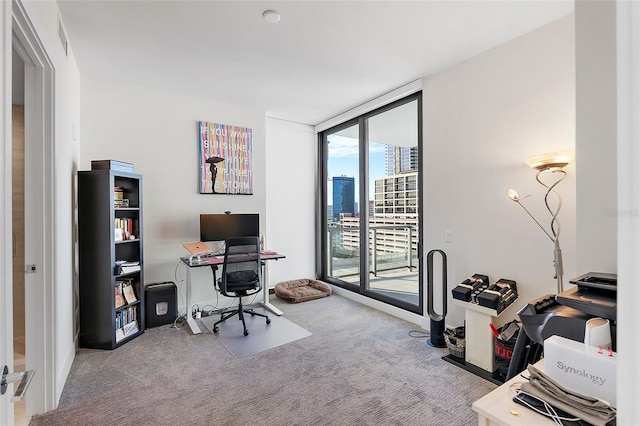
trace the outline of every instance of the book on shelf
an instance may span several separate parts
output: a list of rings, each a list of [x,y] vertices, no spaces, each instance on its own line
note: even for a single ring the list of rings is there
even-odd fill
[[[132,322],[137,320],[137,312],[138,314],[137,306],[130,306],[132,307],[125,308],[120,311],[116,312],[116,329],[123,328],[128,324]]]
[[[142,270],[139,264],[137,265],[125,266],[121,266],[121,272],[122,274],[126,274]]]
[[[116,331],[115,337],[116,341],[117,342],[125,338],[124,332],[122,328],[117,328]]]
[[[123,332],[125,337],[133,334],[139,331],[138,322],[135,320],[131,322],[126,324],[122,327]]]
[[[125,298],[123,295],[123,290],[122,285],[116,285],[115,290],[115,308],[119,308],[125,305],[126,303]]]
[[[114,200],[114,207],[117,208],[128,208],[129,206],[129,199],[122,199],[120,200]]]
[[[115,218],[114,222],[115,236],[115,241],[132,240],[136,239],[133,228],[134,224],[134,218]]]
[[[133,286],[131,282],[124,284],[122,290],[125,299],[126,299],[127,303],[131,304],[137,301]]]
[[[124,261],[118,260],[115,267],[114,271],[115,275],[127,274],[141,270],[140,261]]]
[[[117,200],[122,200],[124,197],[124,190],[122,187],[116,186],[114,188],[114,201]]]

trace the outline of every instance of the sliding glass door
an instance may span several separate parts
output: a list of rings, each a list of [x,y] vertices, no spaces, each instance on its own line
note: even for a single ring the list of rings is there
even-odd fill
[[[327,257],[327,266],[333,276],[347,283],[359,285],[360,279],[360,227],[359,223],[360,209],[357,197],[359,193],[360,157],[359,128],[358,123],[326,134],[326,146],[328,150],[327,161],[327,194],[324,204],[327,212],[326,233],[328,250]]]
[[[417,93],[321,133],[320,138],[321,173],[324,185],[321,195],[324,216],[321,222],[321,255],[320,263],[321,277],[331,283],[414,312],[422,313],[422,291],[420,247],[421,237],[421,94]]]

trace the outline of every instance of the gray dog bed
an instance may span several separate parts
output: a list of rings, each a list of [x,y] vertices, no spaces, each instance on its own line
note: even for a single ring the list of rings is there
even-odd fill
[[[329,296],[332,292],[331,287],[327,284],[317,280],[307,279],[298,279],[278,283],[275,287],[275,292],[276,296],[291,303],[297,303]]]

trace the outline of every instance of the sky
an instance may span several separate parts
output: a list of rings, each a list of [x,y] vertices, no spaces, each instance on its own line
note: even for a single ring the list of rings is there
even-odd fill
[[[358,162],[359,158],[358,140],[357,139],[336,135],[329,135],[328,176],[329,179],[335,176],[346,176],[355,178],[355,193],[358,194],[359,190],[359,166]],[[385,163],[385,149],[386,145],[374,142],[369,142],[369,200],[373,200],[374,195],[374,187],[373,183],[375,178],[386,176]],[[328,200],[332,200],[332,185],[328,185]]]

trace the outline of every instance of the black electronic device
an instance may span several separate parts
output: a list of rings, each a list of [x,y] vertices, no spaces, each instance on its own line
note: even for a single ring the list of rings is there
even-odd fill
[[[556,300],[558,303],[578,309],[594,316],[605,318],[615,322],[616,318],[617,278],[617,274],[599,273],[591,272],[573,279],[569,282],[577,286],[556,295]]]
[[[163,282],[147,285],[145,291],[145,298],[146,328],[150,328],[173,323],[177,317],[177,288],[174,282]]]
[[[519,318],[526,333],[533,342],[543,345],[545,339],[553,335],[559,335],[577,341],[583,341],[586,321],[593,317],[587,313],[565,305],[559,304],[553,294],[549,294],[531,301],[521,308],[518,314]]]
[[[617,287],[617,274],[592,272],[588,273],[580,276],[570,280],[570,283],[578,285],[579,287],[596,288],[605,290],[616,291]]]
[[[614,274],[596,273],[591,272],[570,280],[576,286],[557,295],[549,294],[531,301],[519,310],[518,315],[525,333],[519,334],[507,379],[523,370],[527,364],[536,362],[542,352],[544,340],[553,335],[561,336],[579,342],[584,342],[586,322],[595,316],[610,319],[611,336],[612,340],[611,345],[614,352],[617,347],[617,325],[616,316],[617,276]]]
[[[590,426],[590,423],[584,421],[577,417],[549,404],[534,396],[523,392],[522,392],[513,397],[513,401],[532,410],[552,419],[557,419],[563,425]]]
[[[230,238],[247,237],[260,237],[259,222],[259,214],[200,214],[200,241],[205,242],[220,241],[224,241]]]

